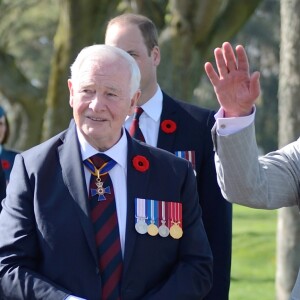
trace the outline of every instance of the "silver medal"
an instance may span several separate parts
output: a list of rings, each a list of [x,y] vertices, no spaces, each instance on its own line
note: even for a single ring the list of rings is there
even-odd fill
[[[169,234],[169,229],[165,224],[166,221],[162,220],[161,223],[162,221],[162,225],[158,228],[158,232],[161,237],[167,237]]]
[[[143,234],[147,233],[148,232],[148,228],[146,223],[144,219],[139,219],[135,225],[135,228],[138,233]]]

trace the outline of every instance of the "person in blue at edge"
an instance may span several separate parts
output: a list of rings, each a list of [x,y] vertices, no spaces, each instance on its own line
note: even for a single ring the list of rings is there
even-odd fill
[[[231,263],[232,229],[232,205],[223,198],[218,185],[214,161],[214,155],[211,131],[215,121],[213,111],[199,107],[183,101],[179,101],[166,94],[160,87],[157,81],[157,69],[160,63],[160,53],[156,25],[146,16],[135,14],[122,14],[110,20],[107,27],[105,37],[105,44],[119,47],[129,53],[139,65],[141,73],[141,96],[137,104],[144,110],[139,119],[140,128],[147,144],[166,150],[179,156],[184,157],[191,161],[195,170],[204,226],[208,237],[214,258],[213,277],[213,287],[204,300],[228,300],[229,296]],[[133,115],[126,119],[125,126],[128,130],[133,122]]]
[[[6,113],[5,113],[4,109],[0,105],[0,156],[3,172],[4,170],[6,181],[6,183],[8,183],[15,157],[18,152],[10,149],[5,148],[4,144],[6,143],[9,137],[9,124]]]
[[[126,116],[132,113],[140,94],[140,73],[138,65],[130,55],[121,49],[106,45],[93,45],[82,50],[71,67],[71,78],[68,82],[70,92],[69,103],[73,110],[73,116],[68,129],[40,144],[17,155],[7,188],[7,196],[2,202],[0,219],[0,299],[57,300],[85,299],[90,300],[159,300],[163,299],[182,300],[203,300],[212,286],[213,257],[202,221],[195,174],[191,163],[166,151],[149,146],[132,138],[123,126]],[[103,164],[95,161],[100,156],[111,160]],[[94,183],[99,187],[94,189]]]

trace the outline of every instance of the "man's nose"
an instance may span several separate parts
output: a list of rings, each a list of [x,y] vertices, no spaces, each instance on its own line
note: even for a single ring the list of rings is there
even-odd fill
[[[101,95],[99,94],[95,94],[95,96],[93,100],[92,100],[90,104],[90,108],[91,108],[96,111],[103,110],[105,108],[106,104],[105,98]]]

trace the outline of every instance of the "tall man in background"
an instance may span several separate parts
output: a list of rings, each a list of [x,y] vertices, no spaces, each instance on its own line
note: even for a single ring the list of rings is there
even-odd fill
[[[228,300],[230,281],[231,255],[232,223],[232,206],[223,199],[216,178],[213,148],[211,137],[211,129],[214,123],[214,112],[183,102],[173,99],[161,90],[157,82],[157,68],[160,62],[160,51],[158,43],[157,29],[151,20],[144,16],[133,14],[124,14],[112,19],[108,24],[105,37],[106,44],[121,48],[130,54],[139,65],[141,73],[141,96],[138,102],[140,116],[139,121],[139,138],[152,146],[164,149],[172,153],[190,160],[193,165],[196,174],[200,202],[203,212],[203,220],[213,254],[214,261],[213,278],[213,288],[205,300]],[[130,130],[132,125],[137,125],[136,115],[131,115],[126,119],[125,127]]]

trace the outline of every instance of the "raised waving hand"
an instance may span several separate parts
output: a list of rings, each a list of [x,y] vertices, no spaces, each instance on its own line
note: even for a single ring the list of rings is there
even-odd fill
[[[243,46],[239,45],[236,48],[236,56],[230,43],[224,42],[221,48],[215,48],[214,53],[217,68],[217,72],[209,61],[205,65],[205,70],[214,88],[219,103],[223,109],[226,117],[234,117],[245,116],[251,114],[254,102],[260,94],[260,85],[259,81],[260,73],[256,72],[250,74],[248,60],[246,52]]]

